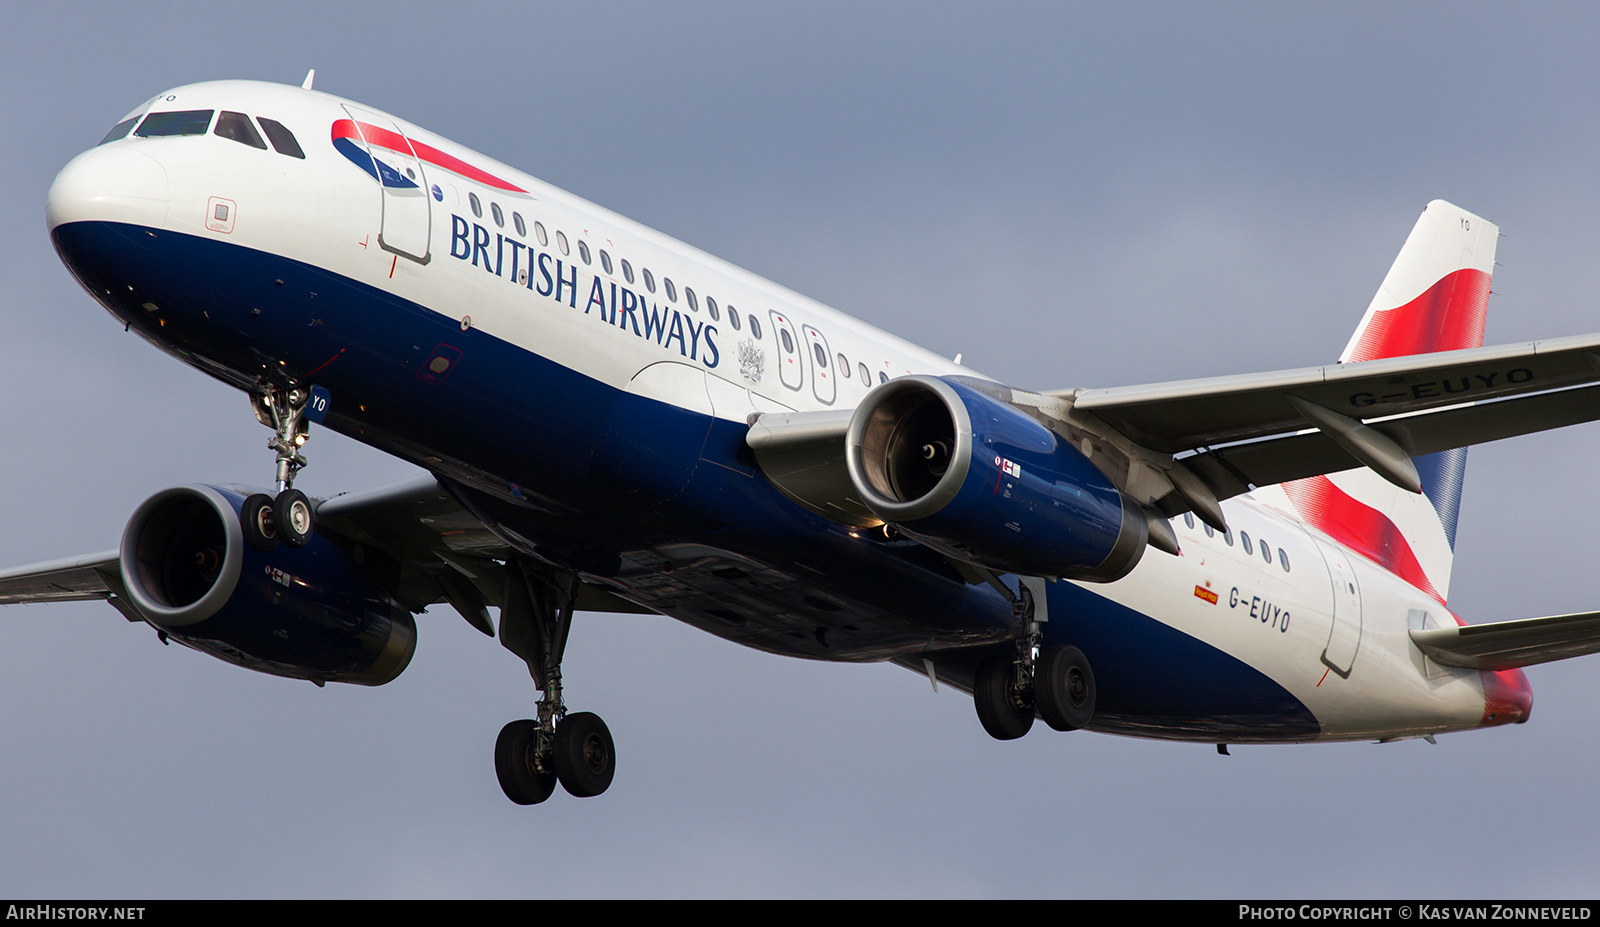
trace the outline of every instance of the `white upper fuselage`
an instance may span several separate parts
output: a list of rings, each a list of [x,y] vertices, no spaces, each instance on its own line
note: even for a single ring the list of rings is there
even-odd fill
[[[49,226],[81,221],[108,221],[208,238],[293,259],[393,294],[614,388],[742,424],[757,412],[851,409],[882,380],[907,374],[976,375],[954,363],[404,121],[324,93],[256,82],[226,81],[177,87],[136,111],[233,111],[280,121],[296,134],[304,159],[210,134],[148,138],[128,136],[85,152],[64,168],[50,191]],[[1181,557],[1149,550],[1129,577],[1088,589],[1231,655],[1280,684],[1316,716],[1323,739],[1389,738],[1469,728],[1487,723],[1481,674],[1434,665],[1411,644],[1407,629],[1454,623],[1444,605],[1373,562],[1308,532],[1275,486],[1225,503],[1233,543],[1176,519]],[[389,158],[393,171],[417,170],[416,189],[383,187],[329,141],[341,121],[397,129],[422,157]],[[525,395],[526,403],[560,403],[561,396]]]

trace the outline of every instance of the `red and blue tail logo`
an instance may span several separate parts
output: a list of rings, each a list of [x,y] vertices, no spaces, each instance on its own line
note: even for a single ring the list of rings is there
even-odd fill
[[[1493,224],[1443,201],[1433,201],[1421,215],[1340,359],[1344,363],[1480,347],[1482,343],[1498,229]],[[1282,488],[1303,520],[1349,549],[1377,563],[1443,604],[1447,595],[1467,451],[1461,448],[1414,458],[1424,493],[1419,497],[1405,492],[1365,468],[1286,483]]]

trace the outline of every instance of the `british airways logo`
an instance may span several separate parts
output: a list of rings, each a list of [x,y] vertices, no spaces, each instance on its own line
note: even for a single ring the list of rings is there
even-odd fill
[[[414,159],[492,188],[508,192],[527,193],[524,189],[452,155],[390,129],[349,119],[340,119],[331,124],[331,140],[334,147],[345,157],[384,186],[397,188],[416,187],[420,178],[409,176],[405,168],[395,165]],[[396,164],[386,163],[392,159]]]
[[[715,342],[717,327],[673,308],[651,302],[647,296],[594,274],[586,275],[587,287],[580,285],[580,267],[546,251],[540,251],[533,246],[452,214],[450,256],[576,310],[583,291],[588,290],[582,313],[667,349],[676,349],[684,357],[714,369],[720,363],[720,351]]]

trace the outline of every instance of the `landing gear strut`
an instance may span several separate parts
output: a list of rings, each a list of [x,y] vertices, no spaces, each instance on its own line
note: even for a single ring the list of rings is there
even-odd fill
[[[277,451],[276,472],[277,495],[253,494],[244,503],[241,515],[246,542],[256,551],[267,552],[281,542],[291,547],[300,547],[309,542],[314,531],[314,513],[307,496],[292,487],[296,473],[308,464],[300,449],[309,438],[309,423],[304,416],[311,392],[303,387],[270,386],[251,394],[251,402],[257,418],[263,424],[274,429],[275,435],[268,441],[268,448]]]
[[[600,795],[610,786],[615,770],[615,748],[609,729],[597,715],[587,712],[568,713],[563,698],[561,666],[579,582],[575,574],[543,575],[532,567],[515,561],[507,562],[507,590],[501,612],[501,643],[524,660],[542,694],[537,706],[538,719],[514,721],[503,727],[495,748],[496,774],[507,797],[519,804],[535,804],[548,799],[558,781],[571,794],[579,798]]]
[[[1018,739],[1029,732],[1036,714],[1057,731],[1078,730],[1089,724],[1095,714],[1096,686],[1088,660],[1076,646],[1056,645],[1041,649],[1042,636],[1039,622],[1034,619],[1034,604],[1031,590],[1024,584],[1013,599],[1013,609],[1020,625],[1015,657],[993,656],[979,666],[975,674],[973,690],[975,708],[985,730],[998,740]]]

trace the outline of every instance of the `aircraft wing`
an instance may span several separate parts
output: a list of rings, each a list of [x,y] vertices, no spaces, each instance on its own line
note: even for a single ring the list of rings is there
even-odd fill
[[[0,605],[40,602],[77,601],[107,598],[120,583],[119,552],[114,549],[96,554],[47,562],[0,572]]]
[[[385,553],[390,560],[383,583],[400,604],[416,612],[436,602],[447,602],[485,635],[496,634],[486,607],[502,605],[507,579],[502,562],[515,553],[461,506],[431,474],[365,492],[339,495],[316,504],[317,531]],[[144,620],[126,596],[118,550],[108,552],[29,565],[0,572],[0,605],[100,599],[107,601],[131,621]],[[575,607],[588,611],[651,613],[596,587],[582,585]]]
[[[1409,457],[1600,419],[1600,333],[1565,338],[1273,372],[1115,388],[1057,391],[1045,394],[1070,401],[1076,414],[1091,416],[1136,444],[1156,453],[1185,455],[1178,460],[1222,499],[1259,486],[1367,465],[1407,488]]]
[[[1510,669],[1600,652],[1600,612],[1581,613],[1453,627],[1410,631],[1411,638],[1421,650],[1437,662],[1445,665],[1488,670]]]
[[[1090,389],[1050,394],[1072,399],[1076,410],[1093,414],[1144,447],[1167,454],[1203,447],[1267,437],[1309,427],[1306,417],[1288,400],[1291,396],[1356,419],[1369,420],[1600,382],[1600,333],[1541,341],[1244,375],[1105,389]]]

